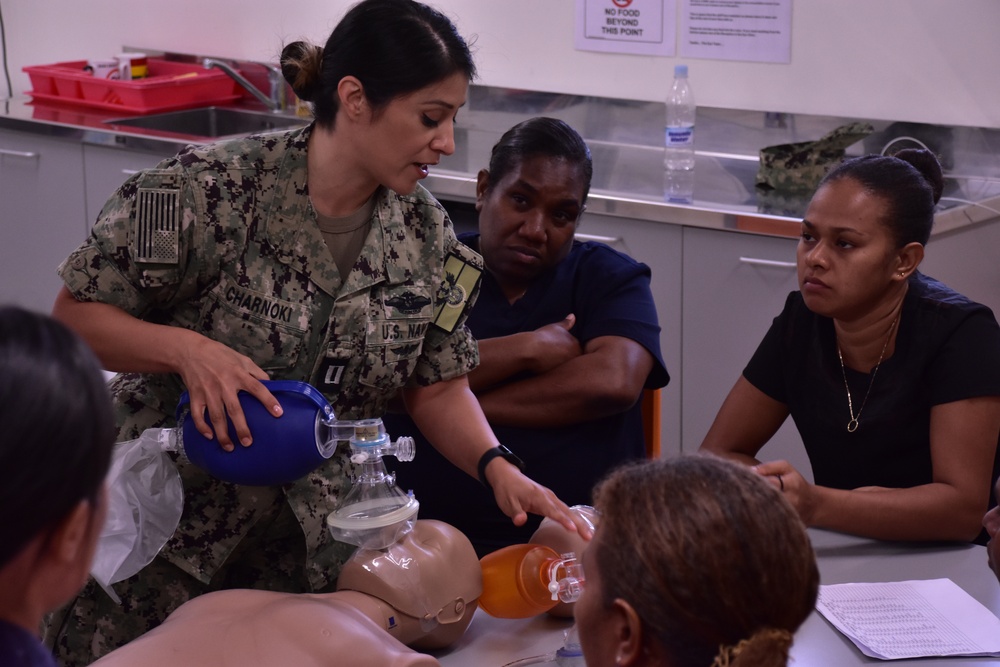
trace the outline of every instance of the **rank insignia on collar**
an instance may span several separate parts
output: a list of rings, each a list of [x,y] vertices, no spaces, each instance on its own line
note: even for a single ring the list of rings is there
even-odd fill
[[[470,296],[474,294],[482,273],[478,267],[456,254],[448,254],[445,265],[445,279],[438,292],[438,298],[440,302],[435,313],[433,324],[439,328],[449,333],[453,332],[469,305]]]

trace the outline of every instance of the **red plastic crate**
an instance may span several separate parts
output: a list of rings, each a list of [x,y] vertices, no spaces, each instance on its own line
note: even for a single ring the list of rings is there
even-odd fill
[[[170,111],[235,101],[241,97],[234,80],[219,70],[204,68],[197,64],[167,61],[159,58],[150,58],[148,62],[149,74],[146,78],[128,81],[96,78],[82,68],[88,63],[83,60],[36,66],[29,66],[22,68],[28,75],[33,89],[27,93],[35,100],[56,102],[136,114]]]

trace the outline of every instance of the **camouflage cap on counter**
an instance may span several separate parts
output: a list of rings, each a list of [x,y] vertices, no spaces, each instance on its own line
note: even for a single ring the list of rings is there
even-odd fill
[[[778,190],[792,192],[810,192],[816,188],[823,177],[831,167],[843,159],[846,148],[874,131],[870,123],[855,122],[837,128],[816,141],[791,143],[766,147],[760,150],[760,165],[756,178],[756,185],[759,191]]]

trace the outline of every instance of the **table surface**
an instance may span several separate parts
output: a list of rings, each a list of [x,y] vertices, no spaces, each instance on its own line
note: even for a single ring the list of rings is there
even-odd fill
[[[822,584],[949,578],[1000,617],[1000,585],[988,567],[985,547],[975,545],[921,545],[881,542],[813,529],[810,533],[817,554]],[[553,653],[563,642],[563,634],[572,621],[543,616],[518,620],[494,619],[480,610],[462,639],[449,649],[435,654],[443,667],[501,667],[516,660]],[[873,664],[916,665],[923,667],[970,665],[1000,665],[1000,658],[978,657],[959,657],[882,661],[864,656],[848,638],[840,633],[815,610],[796,633],[789,664],[795,667],[823,667]]]

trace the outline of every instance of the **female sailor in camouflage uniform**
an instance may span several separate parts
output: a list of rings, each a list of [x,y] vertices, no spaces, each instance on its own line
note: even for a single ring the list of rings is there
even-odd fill
[[[468,46],[445,16],[413,0],[365,0],[350,10],[321,49],[297,41],[283,49],[282,70],[298,96],[314,104],[315,122],[307,128],[189,149],[128,180],[106,204],[88,240],[59,267],[64,284],[53,313],[82,334],[108,369],[121,372],[113,382],[119,440],[132,439],[147,428],[169,425],[182,390],[188,390],[197,428],[232,449],[224,424],[228,412],[243,447],[253,442],[236,395],[246,390],[280,417],[280,405],[259,381],[267,378],[305,380],[323,391],[341,420],[382,416],[389,398],[399,389],[420,430],[456,465],[472,475],[486,453],[485,475],[501,508],[519,525],[530,510],[575,527],[566,506],[504,458],[491,460],[498,444],[464,378],[479,360],[476,344],[463,323],[482,268],[480,257],[457,242],[447,213],[418,182],[438,159],[454,151],[453,125],[475,70]],[[347,451],[339,451],[322,468],[286,487],[244,487],[221,482],[190,465],[182,466],[186,505],[179,529],[150,566],[114,588],[123,600],[120,607],[92,584],[66,612],[52,620],[47,637],[65,664],[86,663],[154,626],[189,597],[217,588],[254,587],[300,592],[330,590],[352,547],[334,542],[323,522],[347,488]]]

